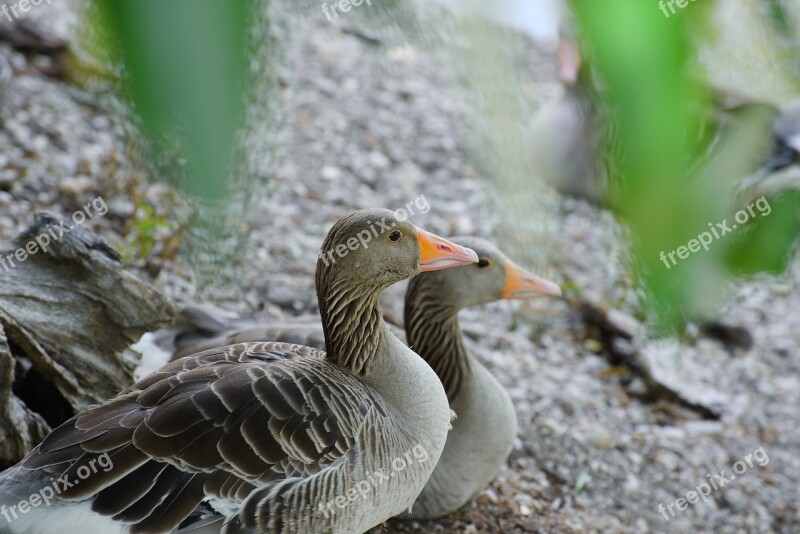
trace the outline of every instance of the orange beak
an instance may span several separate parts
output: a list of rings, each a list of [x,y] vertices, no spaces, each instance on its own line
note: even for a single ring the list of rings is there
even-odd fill
[[[420,263],[422,272],[440,270],[472,263],[477,263],[479,260],[477,254],[471,249],[458,245],[436,235],[421,229],[417,228],[417,235],[420,251]]]
[[[559,297],[563,295],[559,286],[553,282],[543,279],[521,268],[509,260],[506,260],[504,266],[506,273],[507,281],[501,296],[504,299],[525,299],[543,296],[552,296]]]

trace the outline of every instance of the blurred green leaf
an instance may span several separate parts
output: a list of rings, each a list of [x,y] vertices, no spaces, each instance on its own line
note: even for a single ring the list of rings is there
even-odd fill
[[[786,269],[792,256],[796,237],[800,231],[800,191],[791,190],[769,201],[770,211],[762,214],[748,221],[744,235],[729,248],[726,259],[729,269],[738,274],[753,274],[758,272],[781,273]]]
[[[130,226],[129,248],[124,254],[126,262],[133,260],[135,258],[148,260],[159,238],[159,230],[164,229],[169,229],[170,226],[166,218],[159,214],[153,206],[146,204],[141,204],[127,224]]]
[[[791,24],[785,9],[779,0],[765,0],[768,7],[769,17],[774,28],[783,35],[791,35]]]
[[[736,241],[728,237],[671,265],[660,258],[681,247],[742,206],[734,206],[733,192],[737,183],[753,171],[771,134],[769,116],[764,110],[755,108],[737,118],[719,135],[713,99],[694,60],[698,56],[689,34],[711,20],[693,3],[667,17],[657,3],[634,0],[571,0],[591,57],[607,91],[608,104],[616,121],[613,137],[608,140],[607,158],[612,162],[610,179],[614,196],[610,201],[631,228],[639,273],[651,297],[650,304],[658,319],[657,330],[664,332],[680,329],[687,315],[710,310],[722,299],[727,276],[724,257]],[[732,264],[752,270],[785,266],[787,246],[796,235],[796,225],[789,224],[791,205],[780,208],[788,215],[775,214],[758,220],[751,237],[739,243],[737,247],[756,247],[729,253]],[[757,253],[762,260],[751,260]]]
[[[247,75],[247,30],[252,3],[244,0],[230,0],[223,2],[212,0],[99,0],[100,11],[110,29],[112,51],[125,66],[129,96],[142,120],[147,134],[152,140],[177,139],[187,161],[188,182],[182,185],[191,193],[205,199],[219,199],[226,193],[226,180],[231,168],[236,133],[244,115],[243,91]]]

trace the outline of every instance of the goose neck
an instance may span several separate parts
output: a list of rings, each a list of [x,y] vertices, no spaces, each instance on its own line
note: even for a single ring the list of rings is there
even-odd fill
[[[411,295],[406,301],[405,320],[407,339],[410,348],[422,357],[436,373],[443,385],[451,404],[457,396],[469,374],[471,365],[469,353],[464,343],[459,325],[457,308],[431,298],[419,298]]]

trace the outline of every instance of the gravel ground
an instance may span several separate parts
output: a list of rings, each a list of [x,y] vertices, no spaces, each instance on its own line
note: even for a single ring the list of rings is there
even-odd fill
[[[737,282],[719,316],[727,323],[746,326],[755,340],[750,350],[731,349],[690,329],[683,338],[652,341],[642,334],[634,343],[661,379],[683,395],[719,410],[720,420],[709,420],[667,401],[645,403],[632,394],[628,378],[597,353],[599,343],[564,302],[498,303],[463,312],[462,322],[476,353],[512,393],[520,424],[520,435],[508,464],[470,506],[443,520],[425,523],[390,521],[375,532],[800,532],[800,325],[799,300],[800,262],[796,258],[786,275]],[[160,231],[151,259],[132,259],[130,267],[178,301],[209,300],[238,312],[266,319],[317,311],[312,279],[318,247],[331,222],[346,212],[371,205],[398,209],[416,200],[414,222],[441,235],[476,234],[495,239],[502,249],[513,250],[514,244],[497,238],[503,210],[464,133],[472,111],[458,95],[459,77],[449,66],[452,56],[420,41],[402,42],[395,28],[381,27],[375,34],[360,35],[358,15],[328,23],[315,4],[278,5],[280,53],[265,53],[255,68],[274,57],[281,89],[270,91],[272,77],[255,72],[263,90],[250,103],[244,174],[253,188],[243,216],[233,230],[238,255],[229,263],[216,266],[217,281],[201,284],[190,260],[165,253],[170,228]],[[42,75],[38,68],[47,59],[22,56],[0,42],[0,53],[14,65],[15,76],[0,103],[0,240],[7,242],[31,222],[33,211],[47,208],[67,215],[102,194],[110,211],[85,223],[123,250],[132,250],[137,196],[167,214],[177,201],[175,193],[142,161],[122,107],[108,90],[77,88]],[[571,199],[559,199],[557,232],[550,252],[552,277],[568,281],[595,302],[612,303],[635,316],[622,230],[610,214]],[[548,51],[527,42],[531,107],[557,92]],[[77,1],[32,10],[30,16],[75,44]],[[724,469],[729,483],[668,521],[659,513],[659,504],[668,505]],[[389,319],[401,318],[402,286],[389,289],[384,299]],[[733,465],[758,449],[751,466],[734,475]]]

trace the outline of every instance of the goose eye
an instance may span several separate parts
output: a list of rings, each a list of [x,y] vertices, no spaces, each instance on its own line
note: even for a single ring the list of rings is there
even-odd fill
[[[398,230],[393,230],[389,235],[389,239],[394,242],[397,242],[402,237],[402,233]]]
[[[482,257],[477,264],[478,269],[479,268],[486,268],[491,266],[492,264],[491,260],[487,259],[489,258]]]

